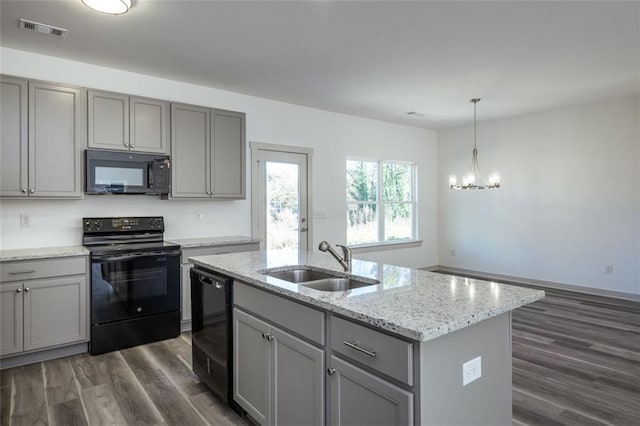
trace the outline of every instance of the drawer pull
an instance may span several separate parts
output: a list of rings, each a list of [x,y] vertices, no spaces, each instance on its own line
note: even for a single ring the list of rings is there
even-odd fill
[[[16,275],[27,274],[34,273],[37,271],[33,270],[30,270],[26,271],[21,271],[13,272],[9,272],[10,275]]]
[[[371,357],[376,357],[376,352],[365,349],[361,347],[356,343],[353,343],[345,341],[342,343],[348,347],[354,349],[363,353]]]

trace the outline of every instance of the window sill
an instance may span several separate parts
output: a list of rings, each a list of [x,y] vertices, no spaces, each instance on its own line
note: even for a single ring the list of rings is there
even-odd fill
[[[382,251],[420,247],[422,246],[422,240],[404,240],[406,241],[394,242],[390,242],[371,244],[352,246],[348,246],[354,254]]]

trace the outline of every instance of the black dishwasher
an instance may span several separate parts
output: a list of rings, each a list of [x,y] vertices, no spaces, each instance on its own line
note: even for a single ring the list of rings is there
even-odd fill
[[[233,400],[232,313],[232,298],[233,280],[227,277],[219,276],[207,271],[195,267],[190,270],[191,284],[192,324],[192,356],[193,370],[204,383],[219,397],[238,413],[243,414],[242,410]]]

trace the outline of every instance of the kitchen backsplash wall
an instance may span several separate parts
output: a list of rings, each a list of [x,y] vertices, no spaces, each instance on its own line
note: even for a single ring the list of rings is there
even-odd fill
[[[2,226],[2,248],[15,248],[58,245],[72,245],[81,244],[82,232],[81,218],[96,216],[148,216],[159,215],[165,218],[165,238],[184,238],[220,235],[251,235],[249,201],[225,201],[221,202],[201,201],[177,201],[161,200],[157,197],[138,195],[128,195],[110,196],[88,196],[83,200],[4,200],[0,202]],[[31,227],[20,227],[20,214],[26,214],[30,216]],[[201,221],[196,222],[196,213],[202,214]]]

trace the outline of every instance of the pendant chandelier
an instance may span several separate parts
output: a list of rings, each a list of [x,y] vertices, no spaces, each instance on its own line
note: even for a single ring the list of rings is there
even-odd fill
[[[475,98],[470,100],[474,105],[474,142],[473,146],[471,167],[468,173],[462,178],[462,185],[457,185],[457,179],[455,175],[450,175],[449,179],[450,189],[494,189],[500,187],[500,176],[496,173],[492,173],[489,177],[488,182],[485,181],[480,171],[478,160],[477,139],[477,103],[482,99],[478,98]]]

